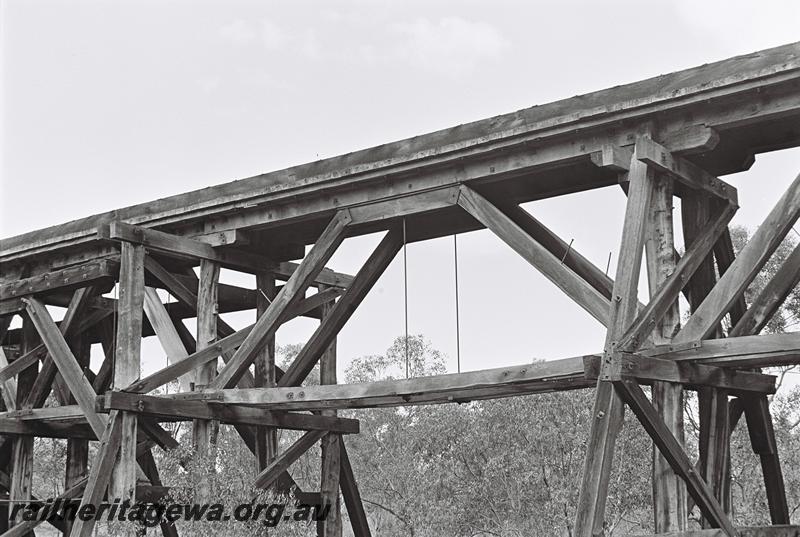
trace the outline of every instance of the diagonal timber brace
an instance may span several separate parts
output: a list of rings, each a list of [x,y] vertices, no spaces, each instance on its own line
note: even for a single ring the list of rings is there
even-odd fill
[[[616,389],[631,408],[656,445],[678,475],[682,477],[686,484],[689,492],[706,517],[713,522],[714,527],[722,528],[729,537],[733,537],[737,535],[727,515],[709,487],[698,474],[682,446],[667,427],[637,383],[631,380],[623,379],[614,383]]]
[[[281,317],[300,300],[313,279],[318,274],[344,238],[345,230],[352,219],[347,211],[340,211],[333,218],[314,246],[254,326],[228,363],[209,386],[217,388],[223,388],[234,384],[253,360],[265,341],[276,331]]]
[[[479,194],[467,186],[462,186],[458,200],[458,204],[485,226],[493,232],[530,263],[601,323],[608,326],[608,316],[610,301],[602,294],[560,261],[549,251],[529,235],[504,213]]]

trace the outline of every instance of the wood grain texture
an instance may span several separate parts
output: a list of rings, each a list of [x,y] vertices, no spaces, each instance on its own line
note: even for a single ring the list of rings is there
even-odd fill
[[[613,457],[616,438],[623,421],[624,405],[610,381],[621,374],[621,363],[615,354],[618,341],[635,317],[638,307],[637,289],[643,254],[647,218],[654,189],[654,174],[645,163],[637,159],[635,148],[628,175],[628,197],[610,309],[602,364],[592,414],[592,419],[576,516],[575,537],[590,537],[602,532],[609,479]]]
[[[141,373],[141,348],[144,295],[144,266],[145,250],[144,246],[123,242],[121,248],[121,260],[119,290],[119,308],[117,326],[116,348],[113,375],[113,386],[118,389],[139,380]],[[119,416],[121,431],[121,438],[116,462],[113,466],[109,490],[109,495],[114,498],[127,499],[134,503],[135,498],[137,466],[135,457],[137,432],[137,423],[135,414],[120,411]]]

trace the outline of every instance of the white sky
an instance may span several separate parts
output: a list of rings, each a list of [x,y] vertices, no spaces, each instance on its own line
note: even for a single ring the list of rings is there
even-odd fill
[[[800,39],[800,1],[556,2],[434,2],[386,1],[318,2],[58,1],[2,0],[2,161],[0,236],[5,237],[100,212],[375,145]],[[476,369],[600,351],[605,330],[496,238],[484,231],[459,237],[462,369]],[[452,238],[447,238],[408,247],[410,333],[423,333],[456,364]],[[618,188],[612,188],[529,205],[528,209],[603,269],[610,251],[616,253],[625,197]],[[356,356],[383,352],[403,330],[402,258],[397,258],[339,338],[340,371]],[[760,156],[752,171],[725,179],[739,187],[742,208],[734,221],[754,228],[800,169],[800,152],[793,150]],[[354,273],[378,239],[370,237],[346,242],[330,265]],[[280,329],[279,343],[302,342],[316,324],[302,319]],[[158,343],[146,345],[146,370],[163,364]]]

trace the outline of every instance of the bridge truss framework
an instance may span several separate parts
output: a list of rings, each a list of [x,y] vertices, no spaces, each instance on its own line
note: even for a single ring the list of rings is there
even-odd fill
[[[796,177],[741,252],[734,255],[728,224],[739,206],[736,189],[718,177],[749,168],[757,153],[800,145],[800,42],[325,160],[119,210],[0,241],[0,381],[5,409],[0,415],[0,485],[13,501],[31,499],[34,437],[68,438],[64,497],[97,504],[105,497],[146,498],[163,489],[151,449],[178,445],[159,422],[191,421],[196,451],[210,451],[215,421],[233,425],[254,455],[259,469],[255,484],[338,505],[317,531],[324,536],[341,535],[340,492],[355,536],[371,535],[346,448],[346,435],[358,433],[359,421],[336,416],[339,409],[459,402],[594,387],[596,395],[574,534],[580,537],[601,535],[615,443],[627,406],[647,431],[661,455],[653,461],[655,531],[686,532],[688,503],[699,506],[706,530],[691,535],[798,536],[800,529],[791,526],[768,398],[775,390],[775,378],[759,368],[800,363],[800,333],[761,334],[769,320],[800,281],[800,247],[796,248],[750,305],[743,295],[800,216],[800,176]],[[336,336],[404,244],[487,227],[608,329],[603,349],[594,355],[457,374],[352,385],[336,383]],[[615,277],[611,278],[521,207],[520,203],[604,187],[616,187],[627,199]],[[734,528],[730,520],[730,434],[744,418],[755,454],[760,458],[773,527]],[[317,329],[285,372],[275,366],[274,337],[279,325],[299,315],[321,320]],[[385,231],[385,236],[354,277],[324,267],[346,237]],[[288,472],[291,464],[316,443],[323,445],[320,491],[301,491]],[[690,460],[683,443],[683,391],[698,391],[700,423],[699,461]],[[147,377],[141,377],[141,339],[156,335],[171,363]],[[256,275],[257,289],[246,289],[218,282],[221,267]],[[255,309],[256,324],[235,331],[218,314]],[[65,535],[90,536],[93,521],[54,522]],[[278,451],[277,428],[304,431],[290,448]],[[16,520],[4,527],[4,536],[29,534],[37,523]],[[101,342],[107,358],[96,372],[89,368],[89,348]],[[636,294],[644,260],[651,298],[641,305]],[[182,392],[166,395],[149,393],[178,379]],[[320,364],[320,386],[302,386],[315,365]],[[87,442],[99,440],[99,452],[89,470]],[[677,300],[684,294],[692,315],[682,322]],[[681,224],[685,243],[678,256],[673,233]],[[67,307],[63,319],[56,323],[47,305]],[[187,330],[181,319],[197,317],[196,334]],[[674,198],[680,198],[681,222],[673,222]],[[157,289],[167,290],[178,301],[163,303]],[[162,525],[164,536],[178,535],[175,526]],[[14,316],[22,317],[22,329],[9,329]],[[604,218],[599,207],[585,221]],[[44,406],[52,391],[59,405]],[[649,398],[640,385],[652,386]]]

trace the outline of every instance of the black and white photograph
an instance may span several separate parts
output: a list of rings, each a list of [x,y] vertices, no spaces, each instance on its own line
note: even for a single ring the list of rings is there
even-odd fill
[[[0,537],[800,537],[800,2],[792,0],[0,0]]]

